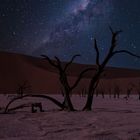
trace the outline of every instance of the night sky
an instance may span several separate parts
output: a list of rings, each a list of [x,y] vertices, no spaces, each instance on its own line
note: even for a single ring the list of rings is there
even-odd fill
[[[96,38],[100,49],[101,55],[101,61],[110,46],[111,33],[108,26],[111,25],[114,30],[122,29],[123,33],[118,37],[118,49],[126,49],[140,55],[140,0],[0,0],[0,50],[25,54],[36,56],[40,56],[41,54],[45,54],[51,57],[56,56],[60,57],[62,60],[66,61],[70,59],[74,54],[81,54],[82,56],[78,58],[76,62],[81,63],[95,64],[95,52],[93,46],[93,39]],[[112,66],[134,68],[140,68],[140,60],[130,56],[126,55],[117,55],[110,61],[109,65]]]

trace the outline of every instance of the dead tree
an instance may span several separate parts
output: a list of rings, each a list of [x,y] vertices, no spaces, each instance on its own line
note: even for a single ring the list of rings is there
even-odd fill
[[[18,88],[17,88],[16,92],[18,96],[22,97],[25,93],[26,92],[31,89],[31,85],[28,84],[28,81],[24,81],[22,84],[18,84]]]
[[[101,64],[100,61],[100,55],[99,48],[98,48],[96,39],[94,39],[94,46],[96,53],[96,66],[97,66],[95,74],[93,75],[90,81],[90,83],[88,89],[88,94],[86,103],[83,109],[83,110],[87,110],[88,111],[92,110],[92,106],[93,98],[94,93],[97,86],[97,82],[101,77],[103,73],[106,66],[112,57],[117,54],[124,53],[128,54],[135,57],[140,58],[140,56],[134,54],[129,51],[125,50],[115,50],[117,46],[117,39],[116,39],[118,35],[122,32],[121,30],[117,31],[114,32],[112,28],[110,27],[109,27],[112,34],[112,36],[111,45],[107,54]]]
[[[136,90],[138,94],[138,98],[140,101],[140,82],[139,80],[137,87],[136,85]]]
[[[100,87],[100,92],[102,96],[103,100],[105,97],[105,90],[103,84],[103,82],[101,82]]]
[[[112,92],[112,88],[109,86],[107,90],[109,97],[110,98],[111,98]]]
[[[115,97],[119,98],[120,96],[121,90],[119,86],[117,85],[115,85],[114,90],[114,98],[117,98]]]
[[[107,80],[106,83],[106,92],[111,100],[112,92],[112,87],[113,89],[112,85],[112,81],[111,83],[110,80]]]
[[[105,98],[105,90],[103,86],[102,87],[102,83],[101,82],[99,87],[99,84],[95,91],[95,94],[97,98],[99,94],[100,95],[101,95],[102,98]],[[94,97],[94,94],[93,95]]]
[[[133,89],[132,86],[131,88],[127,88],[127,97],[129,98],[131,93]]]
[[[132,92],[134,85],[133,83],[129,83],[127,89],[127,96],[129,99],[131,92],[132,94]]]
[[[63,67],[63,65],[59,58],[55,56],[55,59],[56,61],[51,60],[48,56],[44,55],[40,55],[46,60],[55,68],[56,68],[59,73],[59,79],[63,89],[64,98],[64,102],[63,103],[65,107],[64,109],[69,111],[73,111],[75,110],[71,101],[70,95],[72,94],[73,89],[75,89],[81,80],[84,74],[90,70],[93,70],[93,68],[88,68],[82,71],[79,75],[77,79],[73,85],[71,86],[69,83],[67,75],[67,71],[69,67],[69,65],[70,67],[76,57],[81,56],[79,55],[74,55],[69,62],[67,62]]]
[[[4,93],[7,96],[8,99],[13,99],[17,97],[21,97],[26,94],[25,93],[29,92],[31,90],[31,85],[29,84],[27,80],[23,81],[24,82],[17,85],[17,88],[14,91],[10,91],[10,92],[13,92],[14,94],[6,94],[6,93]],[[16,93],[16,94],[15,93]]]

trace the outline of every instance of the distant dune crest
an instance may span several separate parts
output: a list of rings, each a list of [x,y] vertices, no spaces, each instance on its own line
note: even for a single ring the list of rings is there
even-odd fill
[[[39,93],[56,94],[60,94],[61,92],[61,87],[59,81],[59,76],[57,73],[56,69],[55,69],[46,61],[40,58],[18,54],[14,53],[0,52],[0,67],[1,65],[0,72],[0,92],[1,94],[6,93],[14,93],[17,87],[17,85],[25,81],[29,81],[28,82],[32,87],[31,91],[36,93],[41,92]],[[126,87],[128,83],[132,82],[134,83],[140,80],[140,70],[136,70],[123,68],[119,68],[107,67],[102,77],[102,81],[108,81],[105,83],[110,83],[119,81],[120,84],[125,86]],[[68,71],[69,79],[70,82],[72,82],[76,79],[79,74],[81,70],[83,70],[88,67],[95,67],[96,66],[90,65],[79,64],[73,63]],[[87,73],[86,73],[83,79],[79,85],[75,90],[74,92],[78,92],[82,90],[87,87],[92,72],[91,71]],[[65,65],[65,61],[63,64]]]

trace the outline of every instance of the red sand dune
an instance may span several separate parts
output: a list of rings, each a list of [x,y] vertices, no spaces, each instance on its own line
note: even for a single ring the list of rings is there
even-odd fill
[[[0,52],[0,92],[1,94],[6,93],[14,93],[18,86],[18,84],[22,84],[26,79],[28,82],[32,87],[32,92],[39,93],[41,93],[56,94],[61,92],[61,87],[59,81],[59,76],[57,73],[56,69],[53,68],[47,61],[40,58],[33,57],[19,54],[3,52]],[[103,76],[102,77],[103,85],[107,86],[112,84],[118,84],[122,86],[122,87],[126,87],[128,86],[131,81],[132,83],[137,84],[140,79],[140,70],[127,69],[121,68],[117,68],[107,67]],[[69,69],[68,71],[69,79],[70,83],[72,84],[79,74],[80,71],[85,69],[86,68],[91,67],[95,67],[96,66],[90,65],[79,64],[73,63]],[[86,74],[85,75],[79,86],[78,86],[74,92],[79,92],[85,87],[88,85],[89,80],[95,71],[91,71]],[[65,62],[62,64],[65,65]]]

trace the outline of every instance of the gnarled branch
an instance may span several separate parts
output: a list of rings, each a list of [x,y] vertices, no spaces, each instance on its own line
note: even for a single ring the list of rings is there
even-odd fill
[[[24,95],[20,97],[17,97],[13,99],[10,101],[9,102],[6,106],[5,109],[4,113],[7,113],[9,106],[14,102],[21,99],[28,97],[36,97],[43,98],[47,99],[51,101],[58,106],[63,109],[64,109],[64,105],[57,100],[49,96],[45,95],[35,95],[31,94],[29,95]]]
[[[71,65],[76,57],[80,56],[82,55],[76,54],[78,55],[74,55],[69,62],[65,65],[64,70],[65,72],[70,64]]]
[[[72,91],[78,84],[83,77],[83,75],[87,72],[91,70],[96,70],[93,68],[88,68],[84,70],[83,70],[78,77],[78,78],[71,88]]]
[[[115,51],[114,50],[113,55],[123,53],[130,55],[135,57],[140,58],[140,56],[133,53],[129,51],[125,50],[117,50],[119,51]]]
[[[62,67],[61,66],[61,61],[60,60],[56,55],[55,58],[57,62],[58,66]]]
[[[100,58],[99,49],[98,48],[96,39],[94,39],[94,47],[96,51],[96,64],[99,68],[100,67],[99,56]]]
[[[45,55],[41,55],[43,58],[44,56],[44,59],[48,61],[51,65],[57,68],[58,65],[53,62],[49,57]]]
[[[109,28],[112,34],[111,45],[110,50],[109,48],[109,53],[112,53],[113,51],[116,47],[116,42],[117,42],[116,38],[122,31],[123,30],[119,30],[114,32],[111,26],[109,26]]]
[[[103,69],[108,62],[114,54],[113,53],[113,52],[116,47],[116,43],[117,39],[116,39],[118,35],[122,32],[122,30],[116,31],[114,32],[112,28],[109,26],[110,29],[112,34],[111,45],[110,49],[109,49],[108,53],[105,58],[101,65],[102,69]]]
[[[119,30],[114,32],[111,26],[109,26],[110,32],[111,30],[112,35],[115,35],[116,36],[122,32],[122,30]]]

